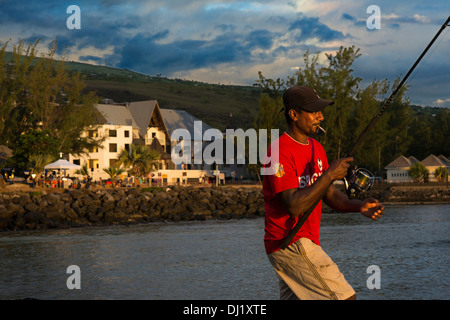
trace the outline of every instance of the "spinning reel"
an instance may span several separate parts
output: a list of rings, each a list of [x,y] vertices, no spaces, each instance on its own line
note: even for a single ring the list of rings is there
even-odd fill
[[[367,169],[360,168],[358,169],[349,171],[349,177],[343,178],[346,192],[349,198],[357,198],[360,193],[367,191],[373,186],[375,179],[374,175]]]

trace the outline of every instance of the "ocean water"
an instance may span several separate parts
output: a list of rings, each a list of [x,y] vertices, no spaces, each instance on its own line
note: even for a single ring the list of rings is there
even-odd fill
[[[275,274],[267,259],[263,246],[264,218],[247,220],[217,220],[171,223],[156,223],[127,226],[119,226],[24,232],[0,232],[0,299],[86,299],[191,300],[279,300],[278,285]],[[322,247],[336,263],[356,292],[358,299],[395,300],[450,299],[450,281],[448,275],[450,263],[450,204],[439,205],[387,206],[385,216],[377,222],[368,219],[357,213],[324,214],[322,219],[321,240]],[[79,266],[79,289],[69,289],[73,275],[67,268],[74,265]],[[372,287],[374,274],[377,278],[379,289]],[[373,265],[379,272],[373,273]]]

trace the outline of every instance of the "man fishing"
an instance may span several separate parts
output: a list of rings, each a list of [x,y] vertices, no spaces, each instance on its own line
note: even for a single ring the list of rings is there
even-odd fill
[[[313,89],[301,86],[294,86],[286,91],[283,96],[284,110],[288,129],[277,141],[279,153],[278,157],[271,157],[271,147],[268,151],[268,157],[275,160],[271,167],[272,172],[267,173],[262,184],[266,210],[264,243],[268,257],[277,274],[279,281],[281,299],[321,300],[326,299],[344,300],[356,298],[355,292],[336,265],[321,248],[319,239],[322,201],[318,203],[287,247],[282,249],[283,242],[294,227],[301,216],[316,203],[324,193],[323,199],[328,206],[340,212],[359,212],[375,221],[384,214],[384,206],[374,199],[364,200],[350,199],[343,193],[332,185],[332,181],[342,179],[346,176],[352,157],[345,158],[334,161],[329,165],[322,145],[311,137],[321,130],[320,124],[324,119],[321,111],[327,106],[333,104],[333,101],[321,99]]]

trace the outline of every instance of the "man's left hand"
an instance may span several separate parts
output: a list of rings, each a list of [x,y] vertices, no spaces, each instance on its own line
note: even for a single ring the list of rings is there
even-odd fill
[[[373,199],[368,199],[363,202],[361,206],[360,211],[363,215],[375,221],[380,218],[383,214],[384,216],[384,206],[377,201],[379,200]]]

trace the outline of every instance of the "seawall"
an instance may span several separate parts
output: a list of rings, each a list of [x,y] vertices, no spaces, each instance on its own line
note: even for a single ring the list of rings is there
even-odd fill
[[[175,187],[164,189],[159,188],[149,189],[144,188],[81,190],[73,189],[56,191],[51,189],[29,192],[0,193],[0,230],[39,230],[43,229],[81,227],[101,225],[126,224],[165,221],[184,221],[218,219],[230,219],[262,217],[265,213],[261,187],[244,187],[240,188],[232,187]]]
[[[168,221],[186,221],[216,219],[236,219],[260,217],[265,215],[264,203],[261,186],[235,186],[205,187],[172,187],[165,189],[157,188],[79,189],[29,189],[3,190],[0,194],[0,231],[25,230],[37,230],[57,228],[66,228]],[[373,197],[386,204],[435,203],[450,203],[450,191],[446,185],[426,186],[406,185],[390,185],[382,184],[363,194],[364,198]],[[323,212],[334,212],[324,205]]]

